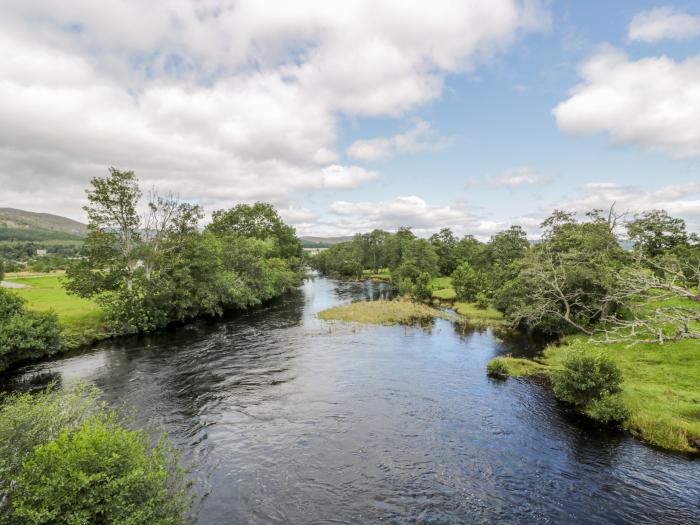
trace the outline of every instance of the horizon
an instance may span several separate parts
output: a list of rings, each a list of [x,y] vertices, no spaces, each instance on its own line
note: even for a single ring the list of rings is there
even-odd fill
[[[310,1],[287,6],[266,2],[239,2],[233,7],[214,0],[196,5],[182,1],[164,8],[131,2],[88,3],[72,0],[58,4],[35,1],[1,7],[0,160],[1,205],[84,221],[85,191],[91,178],[106,176],[108,166],[135,171],[143,187],[172,192],[211,211],[253,201],[271,202],[302,237],[333,237],[407,226],[422,238],[447,226],[460,236],[470,234],[483,240],[511,225],[521,225],[532,240],[540,236],[539,224],[556,208],[581,213],[616,203],[617,210],[635,213],[659,208],[686,220],[690,232],[700,231],[700,131],[700,8],[691,2],[595,2],[507,0],[420,4],[355,2],[332,6]]]

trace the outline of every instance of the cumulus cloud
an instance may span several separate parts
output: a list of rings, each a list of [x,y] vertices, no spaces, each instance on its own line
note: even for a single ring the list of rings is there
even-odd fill
[[[671,6],[664,6],[638,13],[631,21],[628,32],[628,39],[633,41],[654,42],[665,39],[680,40],[700,36],[700,16],[692,16]]]
[[[380,202],[357,202],[337,201],[332,203],[329,208],[330,213],[342,219],[333,223],[335,231],[346,233],[371,230],[375,228],[394,230],[402,226],[411,227],[416,234],[427,236],[444,227],[448,227],[459,234],[471,233],[481,238],[486,238],[505,226],[503,223],[487,220],[472,213],[465,203],[458,202],[446,205],[431,205],[419,196],[402,196],[391,200]]]
[[[134,169],[146,183],[171,188],[186,197],[216,206],[238,200],[261,199],[281,201],[294,191],[354,187],[378,175],[353,165],[339,165],[336,144],[340,116],[399,116],[440,96],[445,75],[467,71],[507,48],[521,32],[541,29],[549,19],[538,2],[522,0],[445,0],[431,3],[395,1],[378,3],[367,0],[332,2],[309,0],[290,3],[247,0],[238,2],[174,0],[165,4],[126,0],[67,0],[62,2],[40,1],[3,3],[0,19],[0,183],[4,197],[18,197],[18,203],[52,203],[43,209],[74,214],[78,203],[51,199],[57,188],[78,196],[92,176],[104,174],[108,165]]]
[[[494,186],[514,188],[524,186],[541,185],[549,182],[550,178],[538,170],[534,168],[526,166],[521,166],[507,169],[501,176],[487,179]]]
[[[348,156],[357,160],[373,161],[383,159],[397,154],[418,152],[427,150],[436,151],[443,149],[449,145],[449,139],[444,137],[437,137],[435,132],[429,123],[419,119],[411,130],[386,138],[382,137],[372,139],[355,141],[347,149]]]
[[[582,83],[572,89],[569,98],[554,108],[553,113],[561,130],[571,134],[590,134],[602,131],[608,133],[614,142],[637,145],[647,150],[663,152],[677,158],[700,157],[700,54],[679,62],[667,57],[656,57],[631,60],[622,52],[613,48],[605,48],[584,63],[581,69]]]

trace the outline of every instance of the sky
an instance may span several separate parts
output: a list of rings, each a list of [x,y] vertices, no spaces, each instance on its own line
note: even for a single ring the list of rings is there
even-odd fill
[[[555,208],[579,213],[612,205],[620,212],[636,213],[660,207],[686,220],[691,231],[700,231],[700,2],[683,0],[672,4],[634,0],[451,0],[295,0],[172,0],[166,3],[131,0],[0,1],[0,206],[53,213],[84,221],[85,191],[92,177],[105,176],[109,167],[135,171],[143,189],[176,193],[181,199],[201,204],[207,213],[242,202],[269,201],[301,235],[328,236],[407,226],[423,237],[443,227],[484,239],[514,223],[520,225],[535,239],[541,222]]]

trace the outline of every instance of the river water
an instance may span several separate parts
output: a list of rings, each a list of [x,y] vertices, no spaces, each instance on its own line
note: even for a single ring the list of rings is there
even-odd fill
[[[205,320],[170,329],[161,334],[106,342],[89,353],[23,368],[3,380],[8,389],[33,387],[56,378],[62,381],[78,378],[96,383],[111,403],[130,402],[139,422],[151,421],[166,429],[193,468],[196,522],[203,524],[252,523],[700,523],[700,460],[654,450],[622,434],[597,431],[556,403],[546,385],[535,379],[489,380],[484,365],[496,354],[532,355],[539,345],[523,337],[498,335],[489,330],[467,330],[438,319],[431,330],[402,327],[357,326],[319,321],[314,314],[329,306],[352,300],[371,300],[391,294],[383,284],[342,283],[321,278],[307,281],[301,290],[264,307],[216,321]]]

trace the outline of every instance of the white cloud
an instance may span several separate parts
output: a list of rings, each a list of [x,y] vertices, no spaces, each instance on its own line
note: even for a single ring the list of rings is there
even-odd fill
[[[397,116],[440,97],[444,76],[467,71],[507,48],[522,31],[538,30],[547,24],[548,16],[538,2],[526,0],[446,0],[429,3],[397,0],[378,3],[367,0],[336,2],[309,0],[290,3],[252,0],[229,3],[215,0],[144,3],[138,0],[65,0],[4,3],[0,11],[0,183],[4,197],[11,195],[35,210],[39,202],[46,211],[74,213],[80,203],[52,200],[58,187],[79,199],[91,176],[103,175],[108,165],[134,169],[146,184],[164,185],[187,197],[216,207],[240,199],[284,200],[290,192],[328,188],[348,188],[376,178],[377,174],[355,166],[337,166],[338,119],[342,116]]]
[[[571,90],[569,98],[554,108],[553,113],[561,130],[571,134],[589,134],[602,131],[608,132],[613,142],[637,145],[647,150],[664,152],[676,158],[700,157],[700,55],[678,62],[666,57],[657,57],[631,60],[621,51],[606,47],[584,63],[581,72],[583,82]]]
[[[628,39],[633,41],[654,42],[665,39],[680,40],[700,36],[700,16],[693,16],[683,12],[671,6],[664,6],[638,13],[631,21],[628,32]]]
[[[357,160],[373,161],[383,159],[397,154],[410,153],[427,150],[436,151],[443,149],[449,145],[449,138],[436,138],[436,134],[428,122],[418,120],[411,130],[386,138],[378,138],[354,141],[348,148],[347,152],[350,157]]]
[[[446,205],[431,205],[418,196],[404,196],[382,202],[358,202],[336,201],[329,206],[330,213],[342,219],[331,223],[334,231],[345,234],[349,234],[359,231],[368,231],[376,228],[395,230],[402,226],[411,227],[417,235],[427,236],[444,227],[449,227],[458,234],[472,234],[485,239],[506,225],[502,223],[486,220],[471,213],[465,204],[458,202]]]
[[[524,186],[541,185],[549,182],[550,178],[534,168],[526,166],[520,166],[507,169],[501,176],[487,179],[491,184],[495,186],[507,187],[512,188]]]

